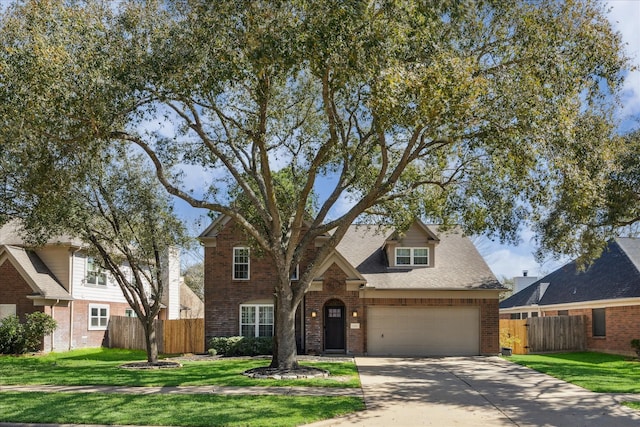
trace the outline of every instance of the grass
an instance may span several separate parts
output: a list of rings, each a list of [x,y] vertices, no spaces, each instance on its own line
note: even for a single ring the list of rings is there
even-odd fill
[[[356,388],[360,386],[357,369],[354,363],[334,362],[320,363],[316,361],[303,364],[327,370],[332,375],[328,378],[289,380],[253,379],[241,375],[245,370],[267,365],[269,359],[214,359],[210,361],[185,361],[182,368],[157,370],[130,370],[118,368],[121,364],[132,361],[145,360],[145,352],[129,350],[100,348],[77,350],[61,353],[51,353],[45,356],[0,356],[0,384],[8,385],[12,384],[33,385],[43,384],[64,385],[110,385],[133,386],[189,386],[206,385],[229,386],[299,386]]]
[[[303,364],[328,370],[334,378],[301,380],[257,380],[241,375],[243,371],[268,364],[268,359],[214,359],[210,361],[185,361],[182,368],[155,370],[129,370],[118,368],[121,364],[145,359],[145,352],[116,349],[84,349],[61,353],[53,353],[43,356],[0,356],[0,384],[38,385],[42,384],[69,385],[173,386],[204,385],[257,387],[254,395],[224,395],[132,394],[15,392],[0,392],[0,421],[31,423],[58,423],[146,425],[215,426],[294,426],[330,418],[364,409],[363,399],[354,397],[294,396],[262,396],[258,387],[269,386],[360,387],[355,363],[333,362]]]
[[[515,355],[507,358],[509,360],[595,392],[608,393],[640,393],[640,362],[623,356],[589,352],[582,352],[578,353],[571,353],[540,355]]]
[[[93,424],[213,426],[295,426],[333,417],[364,409],[363,399],[350,397],[327,397],[243,396],[199,395],[135,395],[88,393],[28,393],[0,392],[0,421],[31,423],[56,423],[63,424],[72,423]]]
[[[640,411],[640,402],[622,402],[622,405],[626,406],[632,409]]]

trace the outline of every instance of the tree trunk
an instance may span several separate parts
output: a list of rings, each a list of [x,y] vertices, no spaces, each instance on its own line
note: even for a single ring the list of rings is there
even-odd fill
[[[154,319],[149,320],[151,321],[144,321],[143,323],[145,334],[146,345],[147,361],[150,363],[156,363],[158,359],[158,351],[156,335],[156,331]]]
[[[282,369],[297,369],[299,366],[297,358],[297,349],[295,335],[295,314],[297,306],[292,308],[292,298],[290,289],[287,290],[276,290],[276,299],[274,309],[274,351],[270,367]]]

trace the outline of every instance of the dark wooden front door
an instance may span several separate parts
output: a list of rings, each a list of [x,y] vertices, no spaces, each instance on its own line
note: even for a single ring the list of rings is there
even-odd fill
[[[325,350],[329,351],[334,350],[340,350],[344,351],[345,347],[345,306],[326,306],[324,315],[325,323]]]

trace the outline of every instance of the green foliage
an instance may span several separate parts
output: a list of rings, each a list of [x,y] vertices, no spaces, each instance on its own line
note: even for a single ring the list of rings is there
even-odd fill
[[[335,417],[364,409],[363,399],[358,397],[294,396],[258,396],[186,395],[136,395],[93,393],[34,393],[2,392],[3,403],[0,407],[0,419],[14,423],[76,424],[135,425],[141,422],[156,425],[186,425],[196,427],[236,426],[253,427],[268,427],[272,426],[293,427]]]
[[[0,354],[23,354],[29,352],[39,351],[41,348],[43,337],[50,334],[56,329],[57,325],[56,321],[50,316],[41,312],[34,312],[25,316],[26,319],[24,323],[20,323],[18,316],[8,316],[0,321]]]
[[[567,353],[541,355],[513,355],[509,360],[590,390],[601,393],[640,393],[640,371],[638,362],[623,356],[609,354],[585,352]]]
[[[303,364],[329,371],[332,376],[325,378],[286,380],[257,380],[241,375],[247,370],[263,366],[267,361],[263,358],[213,358],[209,361],[184,361],[182,369],[168,370],[150,370],[138,371],[119,368],[123,363],[144,360],[145,351],[101,348],[102,349],[84,349],[38,356],[0,356],[0,384],[32,384],[87,385],[152,386],[210,386],[214,385],[247,387],[256,386],[286,386],[356,388],[360,386],[357,369],[353,362],[335,362],[331,359],[324,362],[308,362]],[[339,375],[340,379],[332,378]]]
[[[622,143],[615,135],[614,115],[628,60],[599,0],[555,2],[508,1],[374,2],[366,1],[194,2],[157,2],[121,1],[117,8],[104,1],[29,0],[6,7],[0,28],[0,121],[3,125],[0,146],[7,143],[17,164],[26,165],[28,171],[10,170],[40,196],[25,202],[36,203],[87,172],[85,160],[95,158],[104,146],[125,142],[143,151],[153,163],[160,183],[172,194],[197,207],[230,216],[277,269],[276,299],[291,302],[276,309],[294,313],[321,266],[355,220],[390,223],[402,229],[416,216],[434,222],[460,224],[468,234],[485,233],[515,243],[521,226],[536,225],[544,247],[556,252],[597,254],[604,233],[591,227],[602,216],[603,196]],[[292,325],[276,321],[277,354],[296,354]],[[288,276],[311,244],[331,232],[295,284]],[[40,210],[45,219],[67,216],[68,206]],[[182,178],[184,171],[202,178],[195,183]],[[318,188],[323,188],[322,198],[314,199]]]
[[[233,337],[214,337],[210,339],[208,345],[209,349],[215,350],[217,354],[229,357],[236,356],[246,356],[271,355],[273,351],[273,338],[269,337],[249,337],[235,336]]]

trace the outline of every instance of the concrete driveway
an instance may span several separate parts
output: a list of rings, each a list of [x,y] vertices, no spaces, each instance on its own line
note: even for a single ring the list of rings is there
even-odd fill
[[[442,358],[365,358],[356,359],[361,378],[367,410],[347,416],[312,424],[313,427],[332,426],[558,426],[566,427],[583,426],[597,426],[636,427],[640,425],[640,414],[618,404],[612,395],[597,394],[496,357]]]

